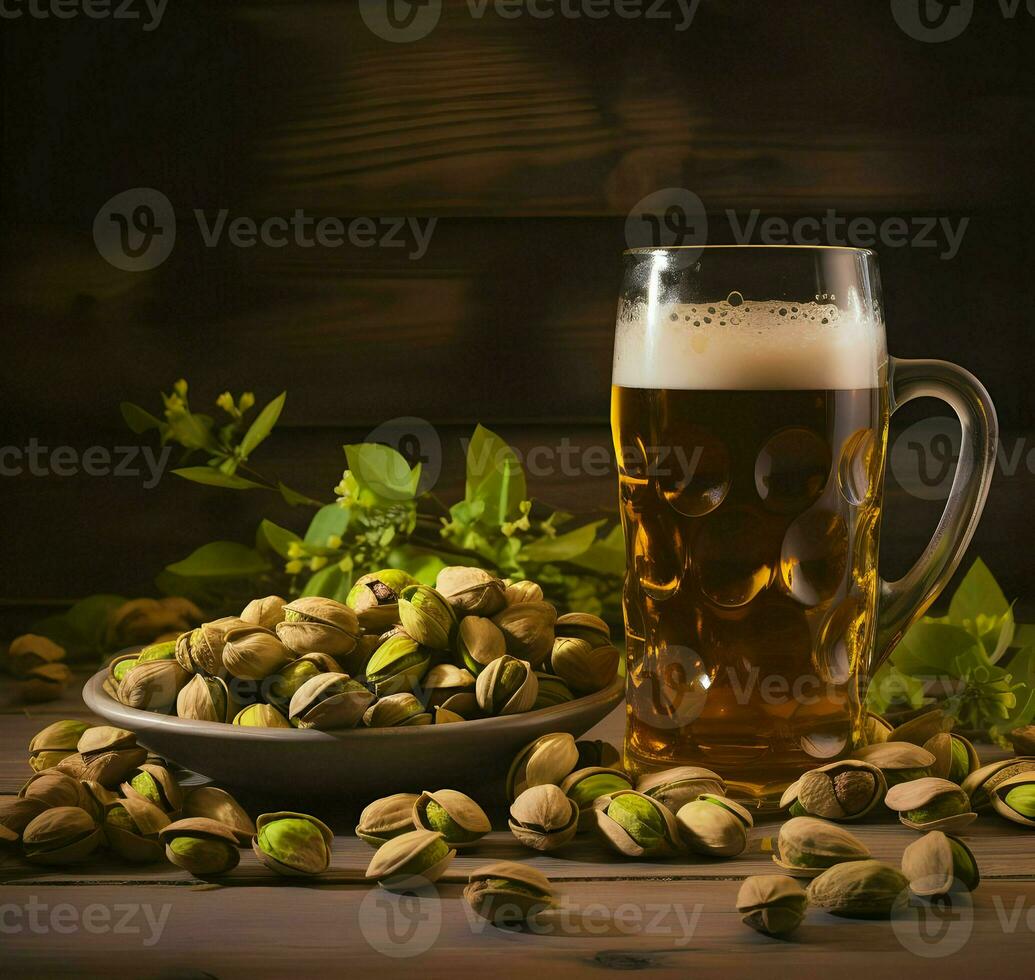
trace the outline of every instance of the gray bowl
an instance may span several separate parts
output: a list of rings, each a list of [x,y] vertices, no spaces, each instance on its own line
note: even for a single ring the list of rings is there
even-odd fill
[[[136,732],[139,743],[157,755],[227,786],[267,793],[290,789],[296,793],[364,803],[388,793],[447,787],[472,790],[502,781],[516,752],[531,740],[549,732],[567,732],[579,737],[605,717],[621,701],[624,680],[619,677],[605,690],[559,705],[520,714],[441,725],[372,729],[361,728],[332,733],[312,730],[266,729],[197,721],[126,707],[102,689],[107,671],[101,670],[88,681],[82,694],[87,707],[110,724]]]

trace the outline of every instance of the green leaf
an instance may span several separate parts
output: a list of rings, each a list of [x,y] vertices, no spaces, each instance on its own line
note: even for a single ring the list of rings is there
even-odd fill
[[[327,567],[314,574],[307,583],[302,592],[302,596],[317,596],[333,599],[344,603],[352,584],[352,575],[343,571],[338,565],[334,564]]]
[[[291,506],[301,506],[320,507],[324,505],[320,502],[290,488],[282,482],[278,482],[278,488],[284,500]]]
[[[368,490],[387,501],[412,500],[416,494],[421,472],[421,463],[411,468],[402,455],[391,447],[376,443],[344,445],[350,471],[361,488]]]
[[[269,561],[254,549],[235,542],[225,541],[217,541],[201,546],[185,559],[167,566],[167,571],[177,576],[207,578],[237,578],[250,577],[268,572],[271,568]]]
[[[279,419],[286,400],[286,391],[282,393],[265,406],[252,423],[240,443],[239,452],[242,457],[247,459],[256,448],[267,438]]]
[[[213,421],[210,417],[181,409],[168,412],[168,435],[188,449],[201,449],[214,454],[222,453],[222,448],[211,432]]]
[[[957,589],[950,602],[949,617],[953,623],[963,625],[969,621],[976,622],[979,616],[1002,617],[1010,611],[1010,605],[991,572],[979,557],[974,562]]]
[[[476,429],[468,446],[465,500],[469,502],[482,501],[485,505],[484,517],[486,521],[497,525],[519,516],[520,503],[527,498],[527,487],[524,473],[513,449],[502,439],[490,430],[480,425]]]
[[[301,544],[301,539],[297,534],[278,525],[268,519],[264,519],[259,526],[258,535],[269,547],[284,559],[289,558],[289,545],[294,544]]]
[[[624,535],[621,525],[615,524],[603,539],[597,541],[583,554],[569,560],[574,564],[602,575],[623,576],[626,570],[626,557]]]
[[[176,469],[171,472],[187,480],[201,484],[235,490],[265,489],[261,484],[208,466],[196,466]]]
[[[963,657],[973,658],[979,652],[985,656],[978,642],[964,627],[924,619],[912,626],[892,653],[891,660],[900,671],[915,678],[949,676],[958,677],[957,662]]]
[[[561,561],[569,561],[587,551],[595,541],[597,531],[606,521],[600,520],[569,532],[552,537],[546,536],[524,545],[520,552],[520,560],[536,562]]]
[[[341,537],[349,525],[350,513],[347,509],[335,504],[323,505],[314,516],[305,535],[304,540],[306,544],[318,547],[326,547],[328,538],[333,535]]]
[[[159,419],[144,409],[130,402],[121,402],[120,409],[122,416],[128,427],[136,434],[141,434],[151,429],[159,429],[164,425]]]

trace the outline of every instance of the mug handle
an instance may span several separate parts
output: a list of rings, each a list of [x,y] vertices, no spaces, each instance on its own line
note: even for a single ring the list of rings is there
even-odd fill
[[[946,504],[933,536],[918,560],[905,576],[896,581],[879,580],[876,641],[870,671],[871,676],[888,658],[909,627],[924,614],[952,576],[973,536],[987,497],[996,459],[998,436],[997,416],[988,392],[972,374],[955,364],[938,360],[908,360],[889,358],[889,406],[891,415],[901,406],[917,398],[932,397],[942,400],[954,410],[961,424],[961,442],[958,462]]]

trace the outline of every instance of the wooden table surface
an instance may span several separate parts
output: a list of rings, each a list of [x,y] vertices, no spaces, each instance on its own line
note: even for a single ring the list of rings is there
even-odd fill
[[[861,922],[812,911],[791,942],[763,937],[742,925],[733,905],[740,882],[749,874],[774,872],[769,851],[780,822],[759,820],[746,853],[733,860],[621,861],[591,840],[580,838],[559,855],[538,855],[519,846],[506,830],[496,830],[475,849],[457,858],[433,895],[403,898],[349,880],[366,866],[373,851],[351,834],[355,812],[313,810],[337,831],[330,872],[312,882],[276,878],[258,865],[250,851],[244,851],[239,869],[216,885],[202,883],[170,865],[132,866],[106,853],[85,864],[67,868],[33,867],[7,848],[0,852],[0,968],[5,976],[201,977],[310,976],[347,973],[353,976],[504,977],[605,976],[607,971],[646,970],[657,976],[758,977],[908,977],[937,969],[940,978],[1030,975],[1035,948],[1035,836],[993,816],[982,817],[965,835],[982,869],[983,883],[969,901],[956,900],[951,907],[911,907],[895,922]],[[499,858],[527,862],[550,875],[562,897],[561,909],[532,930],[501,930],[470,914],[460,894],[468,871]],[[29,774],[26,746],[33,733],[58,717],[90,718],[75,692],[61,702],[21,709],[0,698],[0,795],[14,795]],[[854,828],[877,858],[895,862],[916,835],[882,814],[877,822]],[[591,735],[619,742],[623,717],[618,710]],[[493,826],[506,827],[498,813]]]

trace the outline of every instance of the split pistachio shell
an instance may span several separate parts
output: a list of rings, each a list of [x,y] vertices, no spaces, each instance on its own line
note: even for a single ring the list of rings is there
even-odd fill
[[[246,845],[256,833],[255,825],[241,805],[227,791],[211,786],[193,788],[185,795],[181,812],[183,818],[210,820],[230,829],[240,845]]]
[[[441,833],[422,829],[418,829],[390,839],[376,851],[366,871],[367,879],[377,880],[386,889],[403,891],[419,888],[438,880],[448,867],[457,852],[445,842]]]
[[[1035,828],[1035,773],[1027,772],[1009,778],[999,783],[991,792],[992,807],[999,815],[1021,826]]]
[[[154,660],[156,661],[139,662],[127,672],[119,683],[117,691],[119,701],[129,707],[153,711],[166,711],[174,706],[180,689],[186,685],[190,675],[174,660]]]
[[[453,790],[441,790],[433,792],[424,791],[414,803],[412,814],[414,827],[440,832],[449,846],[458,850],[470,847],[491,831],[491,824],[486,814],[476,802],[464,794]]]
[[[743,852],[747,846],[748,832],[753,826],[751,815],[743,806],[727,798],[714,794],[702,794],[698,799],[684,804],[674,817],[683,841],[692,852],[708,856],[721,857],[733,857]]]
[[[529,710],[534,702],[538,691],[538,682],[528,662],[505,655],[489,664],[478,676],[475,691],[478,705],[486,714],[495,716],[521,713]]]
[[[806,892],[794,878],[783,875],[757,875],[745,879],[738,892],[735,906],[745,924],[763,934],[778,937],[784,937],[794,932],[804,919],[808,903]]]
[[[881,716],[872,712],[865,712],[862,722],[862,728],[863,744],[874,745],[888,741],[890,735],[893,730],[893,726]]]
[[[585,640],[595,647],[611,643],[610,628],[606,622],[598,616],[589,613],[571,612],[558,617],[555,626],[555,634],[559,637],[570,637]]]
[[[726,783],[718,774],[706,768],[691,766],[682,766],[644,775],[636,782],[635,790],[658,800],[675,813],[686,803],[696,799],[703,794],[725,795]]]
[[[435,709],[433,724],[445,724],[461,722],[467,720],[461,715],[447,708],[441,706]]]
[[[355,832],[358,837],[375,847],[379,847],[391,839],[416,829],[413,820],[413,809],[419,795],[410,793],[398,793],[373,802],[362,811]]]
[[[554,675],[542,672],[535,671],[538,684],[538,691],[536,700],[533,705],[532,710],[538,710],[569,702],[575,698],[574,694],[562,680]]]
[[[240,618],[243,622],[272,630],[285,618],[285,600],[278,596],[272,595],[250,601],[242,611]]]
[[[1035,723],[1015,729],[1008,733],[1008,738],[1013,746],[1014,750],[1019,755],[1031,755],[1035,754]]]
[[[472,692],[462,692],[451,696],[442,703],[436,711],[436,715],[444,710],[450,716],[455,716],[455,720],[473,720],[484,716],[478,704],[476,694]]]
[[[121,786],[124,796],[136,795],[150,802],[167,814],[179,813],[183,803],[183,793],[177,781],[165,766],[150,762],[141,764],[137,773],[131,776],[130,780]]]
[[[920,779],[898,784],[889,789],[885,799],[888,808],[898,812],[900,822],[911,829],[956,832],[969,825],[978,816],[970,810],[970,803],[966,793],[958,786],[950,781],[933,777],[925,777]]]
[[[460,621],[458,632],[457,646],[464,663],[471,673],[478,674],[489,664],[505,655],[507,651],[505,638],[502,632],[490,619],[478,616],[468,616]]]
[[[862,819],[882,801],[887,788],[885,777],[879,768],[869,763],[856,760],[843,760],[819,767],[805,773],[785,791],[780,802],[781,808],[789,808],[794,816],[813,816],[836,821],[853,821]]]
[[[355,647],[361,630],[356,612],[344,604],[331,599],[316,597],[302,597],[284,606],[285,619],[276,626],[276,634],[285,646],[299,655],[316,651],[335,657],[348,655]]]
[[[367,708],[374,700],[374,695],[363,685],[344,674],[323,673],[304,683],[292,697],[289,712],[290,719],[300,728],[313,728],[328,731],[352,728],[359,724]]]
[[[356,612],[360,626],[366,631],[379,632],[399,623],[398,595],[407,587],[419,584],[415,578],[402,570],[394,569],[385,569],[361,576],[352,587],[346,599],[346,604]]]
[[[34,634],[24,634],[13,640],[8,647],[7,657],[13,673],[19,678],[29,678],[33,670],[49,665],[59,663],[65,659],[66,650],[46,637]]]
[[[949,837],[938,830],[924,835],[906,847],[903,853],[901,864],[903,872],[909,880],[911,890],[919,896],[926,897],[948,894],[955,886],[962,885],[966,890],[973,891],[980,882],[979,868],[973,854],[963,841],[955,837]]]
[[[78,758],[72,755],[58,766],[79,780],[94,780],[109,790],[119,785],[147,759],[147,751],[136,744],[136,736],[132,731],[108,726],[93,726],[85,732],[78,743]]]
[[[931,774],[936,777],[946,779],[961,785],[971,772],[978,768],[980,764],[976,750],[969,740],[961,736],[945,732],[941,732],[933,736],[923,745],[936,759],[931,768]]]
[[[508,654],[525,661],[537,668],[550,655],[554,642],[554,626],[556,619],[556,608],[546,601],[534,601],[509,605],[494,616],[492,621],[503,633]]]
[[[448,663],[441,663],[432,667],[423,678],[422,684],[429,708],[439,706],[455,694],[465,692],[473,693],[476,679],[473,673],[465,668]]]
[[[294,812],[282,811],[261,815],[256,821],[257,834],[252,838],[252,849],[259,861],[269,869],[283,875],[317,875],[326,870],[329,865],[333,834],[323,822],[312,816]]]
[[[609,643],[595,645],[582,639],[570,637],[557,637],[553,643],[550,664],[554,673],[565,681],[573,692],[579,695],[590,694],[602,690],[612,683],[617,675],[620,657],[618,650]]]
[[[114,689],[117,695],[118,687],[121,682],[129,671],[138,664],[139,660],[137,653],[128,653],[113,657],[108,664],[108,681]]]
[[[511,606],[525,603],[542,601],[544,597],[542,589],[537,583],[527,580],[521,580],[516,582],[506,584],[504,593],[506,605]]]
[[[79,807],[63,806],[45,810],[27,824],[22,833],[22,843],[26,859],[32,863],[48,865],[61,865],[77,863],[89,857],[103,841],[103,833],[89,813]]]
[[[894,728],[888,736],[888,741],[895,742],[904,742],[922,746],[934,736],[940,733],[949,732],[952,726],[952,720],[941,708],[935,708],[920,715]]]
[[[578,753],[573,736],[568,733],[552,733],[540,737],[527,745],[517,754],[507,774],[506,785],[508,800],[512,801],[528,787],[546,784],[558,785],[572,772],[578,761]]]
[[[365,726],[373,728],[428,725],[432,723],[432,715],[426,711],[424,706],[414,695],[405,692],[386,696],[370,704],[366,709],[362,719]]]
[[[600,798],[613,795],[619,792],[633,789],[631,778],[620,769],[601,766],[589,766],[577,770],[569,775],[561,782],[560,787],[567,796],[574,801],[579,809],[578,832],[584,832],[594,829],[598,823],[593,804]]]
[[[20,798],[38,799],[48,807],[82,807],[84,803],[84,787],[78,779],[56,770],[47,770],[31,777],[21,788],[18,794]]]
[[[242,709],[234,718],[232,724],[236,726],[266,728],[289,728],[293,727],[288,719],[273,707],[265,704],[253,704]]]
[[[201,817],[181,819],[164,827],[159,833],[159,840],[164,845],[166,858],[173,864],[198,877],[216,876],[237,868],[240,859],[239,842],[233,830],[218,821]]]
[[[527,865],[514,862],[497,862],[477,869],[471,873],[468,884],[464,890],[464,898],[475,913],[499,926],[513,925],[527,921],[554,904],[554,892],[549,879],[539,871]]]
[[[30,757],[29,762],[31,768],[38,773],[56,765],[65,758],[75,753],[78,741],[90,726],[88,723],[72,720],[61,720],[47,726],[35,735],[29,744]]]
[[[164,847],[159,843],[158,833],[170,823],[169,816],[157,806],[139,795],[133,795],[122,799],[107,812],[104,825],[104,834],[109,846],[124,859],[138,863],[151,863],[160,861],[164,854]]]
[[[615,852],[626,857],[664,857],[678,854],[681,849],[679,827],[669,809],[657,800],[631,790],[622,790],[612,795],[598,798],[593,805],[597,831],[602,840]]]
[[[971,799],[971,809],[979,813],[989,810],[992,806],[991,793],[998,785],[1013,777],[1026,773],[1035,773],[1035,756],[1006,759],[991,763],[974,771],[964,780],[962,787]]]
[[[399,618],[406,633],[420,644],[435,650],[449,650],[457,629],[457,619],[452,606],[438,591],[424,584],[405,588],[399,597]]]
[[[296,657],[272,631],[260,626],[248,626],[231,631],[227,634],[222,656],[223,665],[229,674],[238,679],[260,681],[276,673]]]
[[[438,573],[435,585],[436,589],[449,603],[460,616],[474,615],[483,616],[491,616],[504,608],[506,601],[504,587],[500,580],[482,569],[474,567],[447,566]]]
[[[366,678],[379,697],[401,692],[413,692],[431,667],[431,649],[419,643],[404,632],[400,631],[390,636],[373,654],[366,667]]]
[[[225,681],[220,678],[196,673],[178,693],[176,703],[176,712],[179,717],[192,720],[225,723],[231,721],[237,710],[237,705],[233,702]]]
[[[809,904],[835,915],[852,918],[871,919],[888,919],[910,884],[904,873],[890,865],[874,860],[861,860],[836,865],[826,870],[810,883],[807,893]]]
[[[578,807],[574,801],[568,798],[560,788],[550,783],[528,788],[519,795],[510,808],[509,827],[516,838],[523,844],[533,849],[546,852],[554,850],[569,842],[576,834],[579,814]]]
[[[861,747],[853,753],[853,758],[872,764],[881,769],[889,786],[927,776],[935,762],[935,757],[925,749],[912,743],[889,740],[883,743]]]
[[[871,857],[868,848],[853,834],[839,825],[813,817],[794,817],[784,823],[780,830],[777,843],[777,851],[773,856],[773,861],[797,877],[811,877],[836,864],[863,860]]]
[[[225,617],[181,634],[176,643],[175,653],[177,662],[189,673],[199,672],[211,675],[217,675],[223,672],[222,656],[227,634],[234,629],[245,627],[249,625],[237,617]]]
[[[27,797],[9,798],[0,798],[0,842],[13,843],[19,841],[26,826],[36,817],[49,808],[46,803],[39,799]]]

